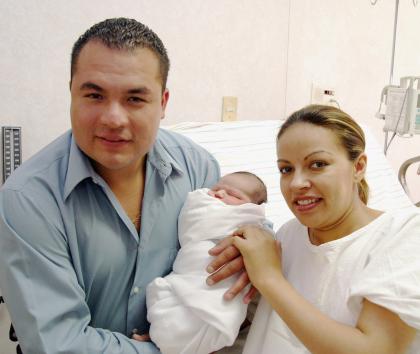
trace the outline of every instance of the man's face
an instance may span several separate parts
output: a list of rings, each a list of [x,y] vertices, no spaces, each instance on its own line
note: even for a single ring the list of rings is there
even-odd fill
[[[98,173],[102,175],[115,171],[122,172],[134,171],[140,167],[144,161],[146,155],[154,143],[160,121],[164,116],[165,108],[170,94],[165,90],[162,95],[162,90],[158,59],[152,51],[146,48],[138,48],[132,51],[111,49],[97,41],[87,42],[81,51],[77,63],[76,70],[72,78],[71,89],[71,118],[73,134],[76,142],[81,150],[92,159],[93,164]]]

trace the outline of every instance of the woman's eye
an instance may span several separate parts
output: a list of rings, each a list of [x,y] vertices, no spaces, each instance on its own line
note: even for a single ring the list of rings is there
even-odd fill
[[[280,174],[284,175],[285,174],[290,173],[292,171],[292,167],[288,166],[282,166],[284,167],[279,167],[279,170]]]
[[[326,162],[322,161],[317,161],[313,162],[310,166],[311,168],[316,169],[320,169],[328,165]]]

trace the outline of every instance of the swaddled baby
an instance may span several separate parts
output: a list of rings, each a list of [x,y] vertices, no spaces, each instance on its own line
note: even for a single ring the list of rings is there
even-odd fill
[[[208,252],[218,241],[232,234],[242,224],[263,224],[265,220],[264,204],[268,198],[265,184],[256,176],[248,172],[236,172],[224,176],[210,189],[205,188],[190,192],[180,213],[178,221],[179,242],[181,246],[173,266],[173,272],[163,278],[157,278],[148,285],[147,294],[148,319],[151,325],[149,334],[152,340],[160,349],[163,354],[207,354],[232,345],[246,316],[247,305],[243,303],[240,295],[229,301],[223,300],[223,294],[235,281],[237,277],[231,277],[217,285],[207,286],[205,281],[208,275],[205,269],[211,259]]]

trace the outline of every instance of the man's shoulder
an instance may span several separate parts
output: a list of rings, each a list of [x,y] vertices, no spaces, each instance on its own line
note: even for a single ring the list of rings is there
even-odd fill
[[[190,139],[176,132],[170,131],[166,129],[160,129],[153,150],[153,159],[161,158],[172,165],[172,167],[179,171],[182,171],[185,178],[189,180],[189,186],[190,190],[205,187],[209,187],[215,184],[220,177],[220,168],[216,159],[205,149]]]
[[[165,128],[160,128],[158,133],[157,140],[167,151],[171,156],[173,152],[174,153],[182,154],[184,157],[189,156],[196,158],[215,160],[215,158],[204,148],[193,141],[189,138],[177,132],[172,131]]]
[[[52,182],[65,176],[67,163],[70,150],[71,140],[71,132],[68,131],[57,138],[31,157],[15,170],[7,180],[1,189],[21,190],[28,184],[41,182],[43,184]]]

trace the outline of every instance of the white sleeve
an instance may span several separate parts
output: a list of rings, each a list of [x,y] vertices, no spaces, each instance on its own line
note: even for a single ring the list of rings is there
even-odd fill
[[[350,288],[349,306],[354,309],[360,308],[364,298],[395,313],[405,322],[413,328],[420,329],[420,215],[416,212],[410,215],[395,215],[392,225],[388,224],[383,228],[380,241],[375,249],[371,254],[364,269],[355,277],[355,281]]]

